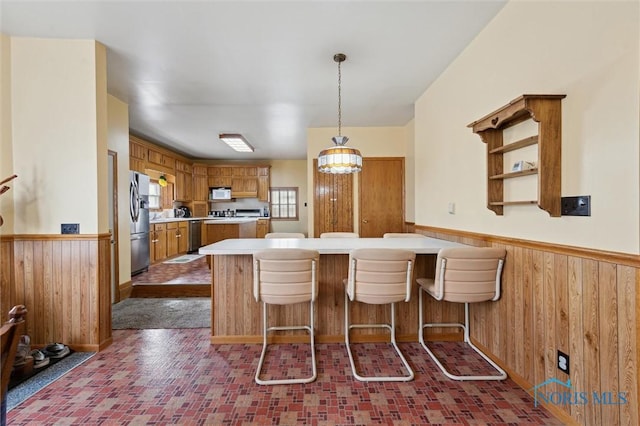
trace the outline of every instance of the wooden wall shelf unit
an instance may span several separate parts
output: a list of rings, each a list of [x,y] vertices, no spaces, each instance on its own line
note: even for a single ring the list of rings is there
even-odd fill
[[[559,217],[561,213],[561,101],[567,95],[535,95],[525,94],[515,99],[499,109],[467,126],[480,136],[483,142],[487,144],[487,207],[498,215],[503,215],[503,206],[533,204],[548,212],[551,217]],[[538,175],[538,196],[536,200],[504,201],[504,180],[528,175]],[[536,144],[538,145],[538,156],[536,168],[515,172],[505,172],[502,154]],[[538,134],[504,145],[503,130],[527,120],[537,121]]]

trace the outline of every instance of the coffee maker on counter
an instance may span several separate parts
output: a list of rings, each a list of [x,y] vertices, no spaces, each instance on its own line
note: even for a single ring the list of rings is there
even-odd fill
[[[174,217],[181,218],[188,218],[192,216],[191,211],[188,206],[181,206],[181,207],[174,209]]]

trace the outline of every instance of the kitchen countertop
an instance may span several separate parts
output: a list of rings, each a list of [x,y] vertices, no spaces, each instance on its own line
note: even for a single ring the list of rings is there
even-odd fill
[[[171,218],[158,218],[149,220],[150,224],[157,224],[180,221],[203,220],[205,224],[214,224],[219,223],[232,224],[236,224],[248,222],[255,221],[259,219],[270,219],[270,217],[217,217],[210,216],[206,217],[199,217],[181,218],[177,217]]]
[[[468,247],[465,245],[449,241],[431,238],[278,238],[272,239],[250,238],[242,239],[228,239],[199,248],[199,254],[214,255],[247,255],[263,249],[274,248],[296,248],[317,250],[321,254],[348,254],[351,250],[361,248],[396,248],[410,250],[418,254],[436,254],[441,248],[458,247]]]
[[[181,221],[200,220],[203,218],[181,218],[175,217],[177,218],[164,218],[150,219],[150,223],[152,224],[163,223]]]
[[[209,217],[204,220],[203,224],[207,225],[222,224],[239,224],[251,222],[255,222],[260,218],[256,217]]]

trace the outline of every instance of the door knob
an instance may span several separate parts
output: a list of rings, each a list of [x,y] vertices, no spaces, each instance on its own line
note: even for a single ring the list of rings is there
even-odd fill
[[[367,224],[368,222],[368,220],[367,219],[363,219],[362,222],[362,223]]]

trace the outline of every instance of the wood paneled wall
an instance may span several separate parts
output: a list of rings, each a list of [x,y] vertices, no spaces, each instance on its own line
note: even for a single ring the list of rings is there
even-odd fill
[[[0,307],[4,317],[13,305],[24,304],[28,310],[25,332],[30,336],[32,345],[36,347],[43,346],[51,342],[63,342],[78,351],[98,351],[109,345],[111,340],[110,237],[106,235],[28,235],[2,236],[0,244],[0,292],[1,296]]]
[[[428,236],[479,246],[502,246],[508,251],[502,282],[502,296],[499,301],[471,305],[471,337],[489,351],[492,355],[524,389],[528,390],[550,378],[555,378],[563,382],[571,380],[571,392],[587,392],[589,402],[546,406],[564,420],[585,425],[640,425],[638,401],[640,346],[640,256],[533,242],[430,227],[416,226],[415,230]],[[570,376],[557,369],[557,349],[570,356]],[[593,392],[600,394],[611,392],[612,404],[595,403]],[[568,390],[556,383],[544,387],[545,392],[565,392]],[[618,393],[624,393],[627,403],[619,405]]]
[[[212,320],[211,343],[262,342],[262,318],[261,303],[256,302],[253,293],[253,263],[251,255],[217,255],[213,257],[212,280]],[[319,261],[318,274],[319,293],[315,306],[315,334],[318,342],[344,342],[344,289],[343,280],[348,274],[348,254],[322,254]],[[418,288],[414,286],[410,302],[396,303],[396,325],[399,341],[417,341],[418,317]],[[309,304],[295,304],[291,305],[269,305],[269,326],[278,325],[306,324],[309,319]],[[350,311],[351,324],[390,322],[390,309],[388,305],[375,305],[353,302]],[[447,322],[457,319],[463,311],[460,304],[442,302],[426,299],[426,306],[429,313],[427,320]],[[434,277],[435,255],[418,255],[414,267],[414,277]],[[354,341],[388,341],[389,335],[376,329],[363,329],[350,332]],[[461,338],[461,334],[445,330],[447,339]],[[428,330],[427,335],[442,333],[442,330]],[[287,337],[294,333],[280,333]]]

